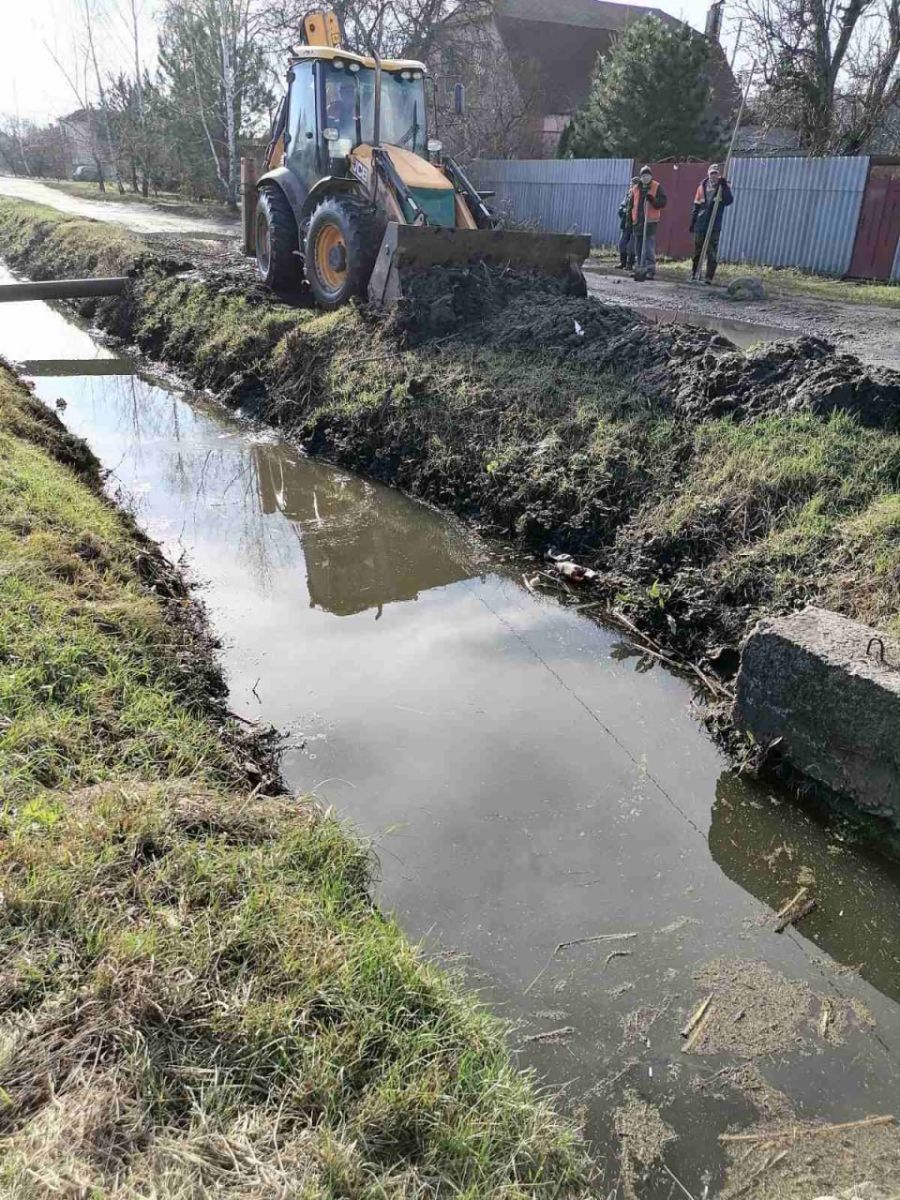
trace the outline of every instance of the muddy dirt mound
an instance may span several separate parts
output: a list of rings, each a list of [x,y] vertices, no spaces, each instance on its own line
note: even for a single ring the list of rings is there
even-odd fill
[[[716,332],[677,324],[657,325],[635,310],[569,294],[567,283],[483,266],[436,270],[408,281],[406,300],[389,320],[410,346],[454,338],[501,350],[539,350],[592,371],[612,369],[625,374],[643,394],[679,415],[696,420],[732,414],[737,419],[751,419],[771,413],[811,412],[824,416],[839,410],[855,414],[863,424],[892,429],[900,428],[900,374],[886,369],[867,369],[855,356],[838,353],[833,344],[822,338],[806,337],[764,345],[745,354]]]

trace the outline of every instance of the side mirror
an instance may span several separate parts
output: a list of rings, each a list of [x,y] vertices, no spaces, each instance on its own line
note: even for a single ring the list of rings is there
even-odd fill
[[[454,87],[454,105],[453,103],[454,113],[458,116],[463,116],[465,113],[465,85],[461,83],[456,83]]]

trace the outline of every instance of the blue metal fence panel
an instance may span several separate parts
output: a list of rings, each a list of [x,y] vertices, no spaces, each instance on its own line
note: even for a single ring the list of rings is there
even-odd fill
[[[890,277],[892,281],[900,281],[900,238],[899,236]]]
[[[869,166],[869,157],[843,157],[821,158],[779,157],[775,158],[737,158],[732,161],[731,178],[736,200],[725,217],[720,252],[722,260],[781,266],[792,266],[810,271],[840,275],[849,270]]]
[[[619,236],[617,209],[632,177],[633,163],[631,159],[586,159],[582,160],[481,160],[474,165],[472,173],[480,190],[493,190],[497,194],[491,202],[499,211],[509,211],[516,219],[535,223],[539,228],[552,232],[576,231],[590,234],[595,245],[615,243]]]

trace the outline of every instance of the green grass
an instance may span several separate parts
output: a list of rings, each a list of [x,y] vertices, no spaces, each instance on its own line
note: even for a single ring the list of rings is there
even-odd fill
[[[882,306],[891,308],[900,307],[900,282],[848,280],[801,271],[794,268],[780,268],[746,263],[736,264],[721,262],[717,270],[715,282],[725,284],[738,277],[750,275],[761,279],[769,295],[773,298],[809,297],[813,299],[839,301],[856,304]],[[683,282],[688,278],[691,268],[690,260],[663,260],[658,263],[657,278]],[[605,247],[592,251],[591,259],[596,263],[611,268],[618,262],[618,253]]]
[[[587,1195],[586,1164],[579,1141],[510,1064],[502,1027],[447,976],[429,966],[369,898],[373,861],[368,847],[308,801],[249,792],[243,763],[249,751],[223,728],[218,674],[194,607],[150,543],[100,494],[97,465],[84,447],[0,367],[0,948],[0,1192],[6,1200],[36,1200],[51,1194],[109,1200],[242,1200],[275,1196],[409,1200],[438,1194],[514,1199]]]
[[[4,258],[13,266],[27,262],[29,277],[36,279],[74,277],[79,273],[86,275],[112,275],[128,269],[138,256],[146,251],[147,245],[141,238],[118,226],[65,215],[50,207],[35,204],[0,199],[0,244]]]

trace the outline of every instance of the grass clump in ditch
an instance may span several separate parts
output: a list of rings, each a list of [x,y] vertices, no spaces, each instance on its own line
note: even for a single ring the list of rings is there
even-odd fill
[[[189,363],[193,377],[205,386],[225,390],[232,396],[263,385],[271,375],[271,358],[285,335],[313,319],[314,312],[270,302],[261,304],[257,295],[249,296],[236,291],[216,292],[198,281],[150,275],[141,299],[140,316],[133,333],[141,346],[160,358],[179,363]]]
[[[133,523],[100,496],[96,464],[65,465],[54,455],[74,442],[4,369],[0,375],[0,770],[4,785],[0,816],[0,1191],[7,1200],[33,1200],[51,1194],[125,1200],[296,1197],[416,1198],[445,1192],[468,1199],[587,1195],[586,1166],[579,1142],[509,1062],[501,1027],[448,977],[428,966],[369,898],[373,862],[368,848],[311,803],[246,791],[245,752],[223,736],[217,674],[183,588]]]
[[[900,606],[900,506],[900,435],[861,427],[852,417],[839,413],[826,420],[808,415],[770,417],[746,424],[718,421],[701,424],[696,430],[688,472],[677,492],[662,497],[637,518],[664,562],[704,566],[709,572],[709,583],[737,602],[749,600],[756,606],[786,608],[808,599],[893,631],[900,630],[897,613]]]
[[[4,369],[0,377],[0,587],[0,794],[15,801],[39,787],[70,787],[143,772],[149,777],[181,776],[199,770],[205,779],[229,777],[230,755],[206,716],[219,677],[200,633],[186,620],[171,619],[187,602],[175,575],[128,521],[97,494],[98,476],[89,451],[69,436],[49,414],[39,420],[40,407]],[[90,486],[46,450],[86,470]],[[150,585],[168,599],[150,593]]]
[[[29,277],[37,280],[94,275],[114,275],[123,273],[146,248],[146,243],[138,236],[118,226],[65,215],[49,207],[25,202],[0,199],[0,240],[4,257],[14,268],[20,266],[28,271]]]

